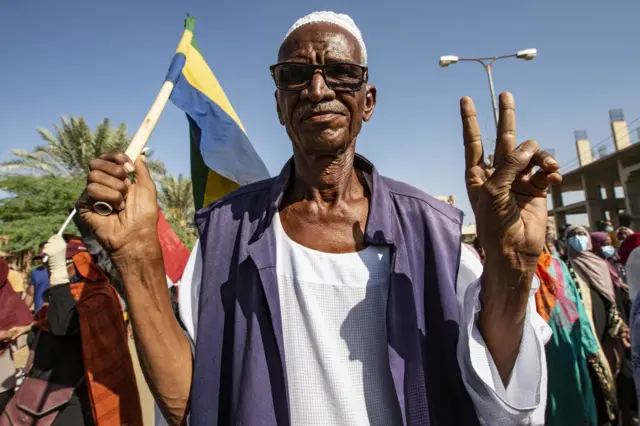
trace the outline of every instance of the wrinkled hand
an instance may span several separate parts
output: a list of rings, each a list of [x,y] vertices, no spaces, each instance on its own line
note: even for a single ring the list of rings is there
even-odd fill
[[[538,144],[531,139],[516,147],[516,125],[514,99],[510,93],[501,93],[499,102],[500,108],[498,131],[493,166],[485,164],[481,137],[473,101],[466,96],[461,102],[466,164],[465,180],[471,205],[475,214],[478,238],[486,254],[488,268],[504,268],[533,273],[545,243],[547,212],[547,190],[550,184],[559,184],[562,179],[558,171],[560,166],[551,155],[538,149]],[[536,166],[540,168],[531,176],[532,169]]]
[[[69,278],[66,263],[66,254],[67,244],[61,235],[56,234],[49,238],[49,239],[43,248],[43,252],[48,258],[49,275],[50,285],[56,285],[65,284],[69,282]]]
[[[485,258],[480,295],[481,308],[478,321],[478,326],[503,381],[506,386],[519,353],[530,289],[538,259],[544,247],[547,216],[547,189],[550,184],[560,183],[559,166],[552,156],[539,150],[536,141],[529,140],[516,147],[515,130],[515,113],[513,97],[508,93],[500,94],[500,112],[493,166],[485,164],[481,136],[472,99],[466,97],[461,100],[466,165],[465,180],[470,201],[475,215],[478,239],[485,252]],[[535,166],[540,167],[535,173],[530,174]]]
[[[86,189],[78,203],[78,211],[82,218],[90,227],[96,235],[104,248],[111,254],[122,253],[131,253],[140,249],[141,245],[157,241],[157,231],[158,211],[156,189],[142,155],[137,160],[134,165],[130,158],[122,153],[108,153],[91,162]],[[98,201],[105,202],[113,207],[113,212],[108,216],[98,215],[93,209],[93,204]],[[134,183],[129,180],[129,173],[134,173]]]

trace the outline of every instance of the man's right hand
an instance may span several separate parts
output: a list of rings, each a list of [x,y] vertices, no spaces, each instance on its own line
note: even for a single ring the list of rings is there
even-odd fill
[[[155,185],[141,156],[134,165],[124,153],[104,154],[92,162],[87,187],[78,203],[78,210],[82,218],[96,235],[101,244],[110,255],[123,281],[136,346],[147,383],[165,417],[173,424],[181,424],[187,411],[192,377],[192,356],[190,344],[174,315],[166,285],[166,276],[163,257],[157,233],[158,211]],[[114,211],[108,216],[103,216],[93,211],[93,204],[98,201],[106,202]],[[130,182],[129,175],[134,172],[134,182]]]
[[[87,179],[87,187],[78,202],[78,211],[83,220],[91,227],[103,246],[110,254],[114,254],[136,249],[149,242],[157,242],[157,232],[158,210],[156,188],[141,155],[134,164],[128,156],[122,153],[108,153],[91,162],[91,170]],[[107,216],[102,216],[94,211],[93,204],[99,201],[107,203],[113,208],[113,212]],[[130,182],[129,173],[134,173],[134,182]]]

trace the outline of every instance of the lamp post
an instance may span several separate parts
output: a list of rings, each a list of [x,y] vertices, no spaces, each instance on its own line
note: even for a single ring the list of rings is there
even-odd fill
[[[464,61],[471,61],[480,63],[486,71],[488,78],[491,97],[496,130],[498,126],[498,108],[496,100],[492,75],[492,66],[494,62],[500,59],[511,58],[513,57],[529,61],[534,59],[537,55],[537,49],[533,48],[518,51],[517,53],[513,54],[492,57],[472,58],[460,58],[456,56],[449,55],[440,57],[439,65],[444,68],[449,66],[449,65]]]

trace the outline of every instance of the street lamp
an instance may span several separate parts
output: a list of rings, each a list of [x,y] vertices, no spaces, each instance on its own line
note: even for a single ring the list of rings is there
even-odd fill
[[[533,48],[521,50],[514,54],[491,57],[475,58],[461,58],[451,55],[441,56],[439,61],[440,67],[447,67],[453,64],[464,61],[471,61],[480,63],[484,68],[487,73],[489,84],[496,128],[498,127],[498,111],[493,82],[491,69],[493,64],[496,60],[515,57],[516,58],[529,61],[534,59],[537,55],[537,49]]]

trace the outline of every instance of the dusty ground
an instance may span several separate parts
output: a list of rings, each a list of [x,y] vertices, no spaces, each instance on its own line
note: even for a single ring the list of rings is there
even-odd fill
[[[154,402],[151,394],[147,386],[140,367],[133,339],[129,339],[129,348],[132,356],[141,402],[143,413],[144,426],[153,426],[155,413],[154,410]],[[25,347],[14,353],[14,361],[17,368],[22,368],[25,366],[28,356],[28,349],[25,345]]]

